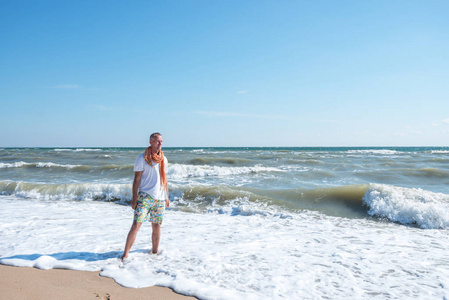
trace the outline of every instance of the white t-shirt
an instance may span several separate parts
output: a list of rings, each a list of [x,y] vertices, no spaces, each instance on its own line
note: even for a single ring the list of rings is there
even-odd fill
[[[140,183],[139,190],[149,194],[153,199],[162,200],[167,200],[166,188],[161,186],[160,179],[159,164],[152,162],[153,166],[152,168],[145,160],[144,157],[144,153],[140,154],[135,161],[134,170],[135,172],[139,171],[143,171]],[[167,170],[168,161],[164,155],[165,169],[166,174]]]

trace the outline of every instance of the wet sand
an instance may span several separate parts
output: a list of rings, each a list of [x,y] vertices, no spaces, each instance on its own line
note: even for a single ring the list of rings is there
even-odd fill
[[[46,299],[50,300],[63,299],[109,299],[113,300],[118,299],[166,299],[170,300],[193,299],[197,299],[179,294],[168,288],[162,287],[151,287],[135,289],[122,287],[110,278],[100,276],[98,272],[77,271],[56,269],[48,270],[42,270],[34,268],[24,267],[15,267],[0,265],[0,300],[33,299]]]

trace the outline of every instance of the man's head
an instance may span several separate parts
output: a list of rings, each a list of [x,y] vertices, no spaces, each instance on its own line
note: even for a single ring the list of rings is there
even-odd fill
[[[150,141],[149,139],[150,145],[150,146],[153,152],[157,153],[161,150],[163,141],[162,135],[159,133],[157,132],[150,135]]]

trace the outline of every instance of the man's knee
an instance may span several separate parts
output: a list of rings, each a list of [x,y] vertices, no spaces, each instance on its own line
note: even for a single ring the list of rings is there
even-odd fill
[[[161,225],[161,224],[156,223],[152,223],[153,230],[154,229],[160,229]]]
[[[142,224],[143,223],[133,222],[131,229],[133,231],[138,231],[140,228]]]

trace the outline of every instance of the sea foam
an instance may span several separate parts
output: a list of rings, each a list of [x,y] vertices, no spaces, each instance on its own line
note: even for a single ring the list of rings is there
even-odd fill
[[[92,151],[96,152],[99,151],[103,151],[102,149],[94,148],[82,148],[72,149],[62,148],[60,149],[54,149],[54,151],[59,152],[71,151],[76,152],[88,152]]]
[[[430,153],[435,154],[449,154],[449,150],[431,150]]]
[[[348,150],[347,153],[352,153],[371,154],[376,154],[387,155],[398,154],[399,152],[394,150],[382,149],[367,149],[365,150]]]
[[[24,166],[31,165],[30,163],[25,163],[27,162],[19,161],[21,162],[5,163],[0,163],[0,168],[19,168]]]
[[[366,299],[374,297],[397,299],[409,298],[448,297],[449,278],[447,249],[448,237],[445,231],[437,230],[429,234],[425,230],[387,223],[331,217],[312,212],[292,213],[289,218],[269,214],[247,213],[246,208],[236,208],[237,214],[189,214],[168,208],[162,227],[161,255],[151,255],[151,226],[144,224],[124,265],[118,261],[132,220],[132,208],[101,202],[36,201],[9,197],[0,197],[2,204],[0,234],[6,242],[0,243],[1,264],[34,267],[43,269],[56,268],[97,271],[124,286],[136,288],[155,285],[167,286],[181,293],[205,299],[314,299],[321,298],[344,299]]]
[[[89,200],[116,201],[125,202],[131,200],[131,184],[84,183],[50,184],[24,182],[22,181],[17,182],[13,181],[0,181],[0,190],[3,195],[13,195],[22,198],[49,200]]]
[[[272,167],[255,166],[251,167],[224,167],[220,166],[200,165],[173,164],[172,164],[171,164],[168,169],[167,175],[172,179],[176,179],[192,177],[224,176],[236,175],[256,173],[263,172],[285,172],[281,169]]]
[[[363,199],[369,208],[369,214],[387,218],[392,221],[404,224],[417,224],[420,228],[435,229],[449,229],[449,195],[445,194],[432,192],[414,188],[405,188],[387,185],[371,184],[366,192]]]
[[[20,162],[6,163],[0,163],[0,168],[16,168],[27,167],[48,168],[63,168],[70,169],[78,167],[81,167],[81,165],[61,164],[54,163],[50,162],[45,162],[29,163],[21,161]]]

